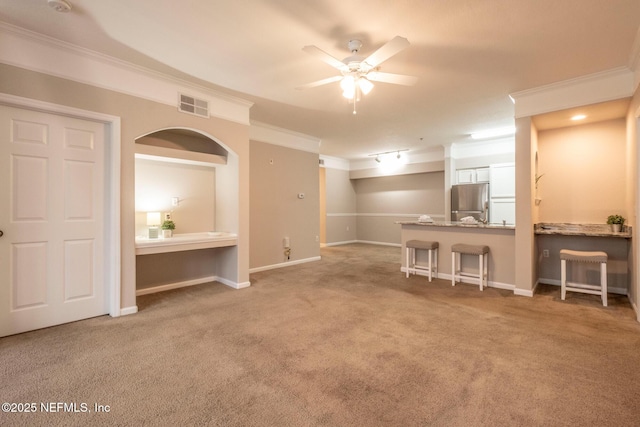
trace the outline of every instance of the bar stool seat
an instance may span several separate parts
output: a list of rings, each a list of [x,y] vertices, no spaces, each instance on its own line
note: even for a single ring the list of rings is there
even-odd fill
[[[483,292],[484,287],[488,286],[488,268],[489,246],[483,245],[475,245],[459,243],[451,246],[452,256],[452,275],[451,273],[452,286],[455,286],[457,278],[461,282],[463,277],[471,278],[478,281],[480,289]],[[478,274],[469,273],[461,271],[461,254],[474,255],[479,256],[479,267]]]
[[[602,300],[603,306],[607,307],[607,267],[608,253],[600,251],[580,251],[565,249],[560,250],[561,268],[561,299],[565,300],[567,290],[569,291],[578,292],[596,295],[600,295]],[[567,261],[577,262],[592,263],[600,264],[600,285],[596,285],[581,283],[567,281]]]
[[[436,279],[437,277],[438,253],[439,243],[434,241],[410,240],[405,243],[406,249],[406,277],[408,278],[410,273],[415,274],[419,271],[423,271],[428,273],[429,282],[432,282],[432,274]],[[416,263],[416,250],[428,250],[428,266],[420,265]]]

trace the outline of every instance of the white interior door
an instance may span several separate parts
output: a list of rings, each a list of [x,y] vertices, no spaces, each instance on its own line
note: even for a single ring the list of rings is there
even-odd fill
[[[106,124],[5,106],[0,106],[0,229],[4,233],[0,240],[0,337],[13,334],[106,314],[109,307],[104,276],[105,216],[105,148]]]

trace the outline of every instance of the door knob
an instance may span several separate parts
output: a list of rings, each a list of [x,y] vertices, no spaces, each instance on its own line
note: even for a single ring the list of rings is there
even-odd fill
[[[2,237],[4,233],[2,232],[4,231],[0,230],[0,237]]]

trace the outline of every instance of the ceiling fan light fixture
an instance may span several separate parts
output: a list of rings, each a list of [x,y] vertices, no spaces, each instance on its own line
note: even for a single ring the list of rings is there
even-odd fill
[[[348,99],[354,99],[356,89],[354,76],[350,75],[346,75],[341,81],[340,85],[343,91],[343,96]]]
[[[334,82],[340,80],[343,97],[353,102],[353,114],[356,114],[356,104],[360,99],[360,95],[367,95],[374,87],[373,81],[411,86],[416,83],[417,77],[378,72],[379,65],[402,50],[409,46],[409,41],[405,37],[396,36],[365,58],[359,54],[362,44],[361,40],[353,39],[349,41],[348,46],[352,55],[342,60],[337,59],[314,45],[307,45],[303,47],[303,51],[315,56],[340,71],[341,75],[320,80],[298,87],[301,89],[314,87]]]
[[[373,89],[374,85],[369,80],[364,77],[360,77],[358,80],[358,85],[363,94],[366,95]]]

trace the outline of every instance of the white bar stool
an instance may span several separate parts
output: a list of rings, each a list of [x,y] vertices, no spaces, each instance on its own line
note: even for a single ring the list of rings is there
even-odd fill
[[[561,268],[561,299],[565,300],[567,290],[571,291],[597,295],[601,295],[603,306],[607,307],[607,262],[608,256],[606,252],[598,251],[579,251],[564,249],[560,250]],[[567,261],[594,263],[600,263],[600,285],[593,285],[582,283],[571,282],[567,281]]]
[[[439,243],[431,241],[410,240],[405,243],[406,249],[406,277],[408,278],[410,273],[415,274],[419,271],[424,271],[428,273],[429,282],[432,282],[432,274],[437,278],[438,251]],[[426,266],[416,264],[416,250],[428,250],[428,265]]]
[[[477,279],[479,284],[480,290],[483,291],[483,288],[488,286],[488,267],[489,247],[484,245],[454,244],[451,249],[452,253],[452,272],[451,276],[452,286],[455,286],[456,280],[461,281],[463,277]],[[461,271],[461,254],[476,255],[479,257],[479,267],[478,274],[468,273]]]

